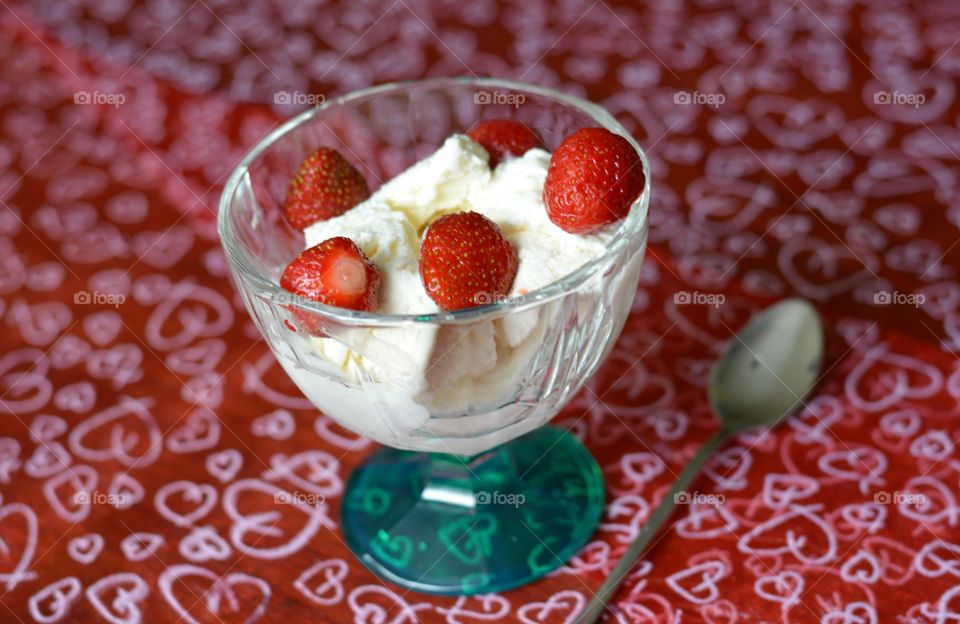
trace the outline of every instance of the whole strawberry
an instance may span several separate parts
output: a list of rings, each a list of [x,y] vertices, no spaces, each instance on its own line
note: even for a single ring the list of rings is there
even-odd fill
[[[483,146],[489,154],[489,166],[493,168],[504,159],[509,156],[521,156],[528,150],[542,145],[541,139],[528,127],[524,123],[503,119],[493,119],[480,122],[467,134],[470,138]]]
[[[380,298],[381,276],[377,267],[352,240],[345,237],[334,237],[303,251],[285,268],[280,281],[282,287],[299,296],[328,305],[363,311],[376,311]]]
[[[428,227],[421,246],[420,275],[428,295],[444,310],[455,310],[492,303],[507,295],[517,273],[518,259],[516,251],[494,222],[477,212],[460,212],[439,217]]]
[[[334,149],[321,147],[309,155],[300,165],[288,188],[284,208],[284,214],[287,220],[292,226],[301,231],[317,221],[329,219],[342,214],[364,200],[369,196],[369,191],[365,180],[358,170]]]
[[[584,234],[595,231],[624,218],[644,187],[645,179],[639,155],[626,139],[603,128],[583,128],[568,136],[552,154],[543,192],[543,199],[550,221],[569,233]]]

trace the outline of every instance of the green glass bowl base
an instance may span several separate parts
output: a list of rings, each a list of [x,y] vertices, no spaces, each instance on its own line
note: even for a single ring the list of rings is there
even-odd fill
[[[383,448],[372,455],[350,475],[341,512],[342,527],[348,546],[364,565],[380,577],[405,588],[429,594],[464,595],[502,591],[530,583],[562,565],[586,544],[599,522],[604,504],[604,490],[600,469],[585,447],[570,433],[549,427],[544,427],[472,458]]]

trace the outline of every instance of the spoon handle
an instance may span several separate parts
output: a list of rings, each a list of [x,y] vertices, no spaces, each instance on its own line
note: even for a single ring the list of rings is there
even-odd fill
[[[605,581],[576,620],[575,624],[592,624],[598,620],[611,596],[627,576],[650,542],[674,510],[676,496],[680,491],[685,491],[700,471],[704,463],[729,436],[729,431],[722,429],[710,438],[687,464],[677,478],[672,488],[661,500],[634,541],[621,557]]]

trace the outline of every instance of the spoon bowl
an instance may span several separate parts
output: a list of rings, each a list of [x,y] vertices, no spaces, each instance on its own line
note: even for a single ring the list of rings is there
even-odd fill
[[[795,410],[812,388],[821,370],[824,350],[822,326],[814,306],[802,299],[789,299],[772,306],[753,319],[744,330],[733,339],[713,368],[709,379],[708,390],[711,406],[724,428],[732,431],[772,425]]]

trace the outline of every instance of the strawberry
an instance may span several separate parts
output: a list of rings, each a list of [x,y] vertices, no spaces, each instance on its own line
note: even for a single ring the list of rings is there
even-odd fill
[[[287,220],[292,226],[301,231],[317,221],[329,219],[342,214],[364,200],[369,196],[369,191],[365,180],[358,170],[334,149],[321,147],[309,155],[300,165],[288,188],[284,208],[284,214]]]
[[[381,277],[378,268],[353,241],[345,237],[334,237],[301,252],[284,270],[280,282],[281,286],[294,294],[328,305],[363,311],[375,311],[379,304]]]
[[[470,138],[484,147],[489,155],[489,165],[492,169],[507,156],[521,156],[528,150],[542,145],[541,139],[528,127],[524,123],[503,119],[491,119],[479,123],[467,134]]]
[[[567,137],[553,153],[544,186],[543,199],[550,221],[569,233],[587,234],[624,218],[644,187],[645,179],[639,155],[626,139],[603,128],[582,128]]]
[[[461,212],[441,216],[428,227],[421,246],[420,275],[429,296],[444,310],[454,310],[492,303],[507,295],[517,272],[518,258],[516,251],[494,222],[477,212]]]

